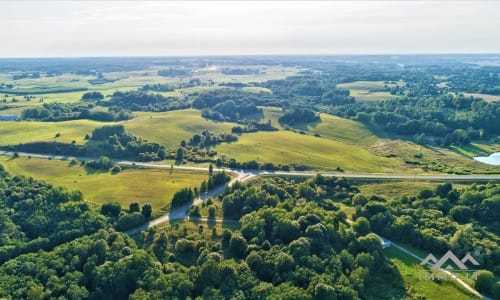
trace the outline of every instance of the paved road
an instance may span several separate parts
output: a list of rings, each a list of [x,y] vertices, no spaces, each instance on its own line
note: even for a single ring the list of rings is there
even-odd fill
[[[370,179],[393,180],[434,180],[439,181],[443,180],[454,181],[500,180],[500,175],[402,175],[380,174],[361,174],[339,173],[320,173],[324,176],[336,176],[348,178]],[[198,204],[209,198],[225,192],[225,186],[220,186],[194,200],[194,201],[171,211],[171,212],[153,220],[148,223],[127,231],[128,234],[134,234],[148,228],[162,224],[171,220],[178,220],[187,219],[201,221],[228,222],[226,221],[237,222],[236,220],[232,220],[197,218],[190,218],[187,214],[190,207]],[[227,168],[221,169],[215,168],[214,171],[224,171],[237,174],[237,177],[227,183],[229,187],[237,181],[243,182],[264,175],[312,177],[318,174],[314,172],[299,172],[251,170],[233,169]],[[122,160],[113,160],[114,163],[122,165],[139,166],[151,168],[159,168],[163,169],[172,168],[182,170],[209,171],[206,167],[181,166],[138,162]],[[73,159],[81,161],[95,160],[97,158],[36,154],[34,153],[25,153],[19,152],[19,156],[29,156],[37,158],[49,158],[63,160],[71,160]],[[447,270],[440,269],[449,276],[455,278],[458,283],[471,293],[483,299],[489,300],[489,298],[483,295]],[[393,242],[381,237],[381,241],[390,242],[393,247],[421,261],[422,258],[410,251],[398,245]],[[15,152],[5,151],[1,151],[0,155],[12,156]]]
[[[129,234],[134,234],[141,231],[151,227],[159,225],[167,222],[171,220],[180,220],[187,219],[204,221],[208,221],[208,219],[202,218],[190,218],[188,214],[189,209],[194,205],[198,205],[208,198],[213,197],[220,194],[224,192],[226,187],[224,186],[220,186],[202,195],[198,198],[193,201],[182,206],[172,210],[168,213],[158,218],[153,220],[146,224],[142,225],[125,232]],[[238,176],[229,182],[226,186],[230,186],[238,181],[243,182],[251,179],[257,177],[251,174],[243,173],[238,173]],[[222,222],[225,220],[219,219],[213,219],[213,221],[218,222]]]
[[[364,179],[397,180],[409,180],[464,181],[500,180],[500,175],[418,175],[396,174],[384,174],[336,173],[320,172],[324,176],[330,177],[335,176],[347,178]],[[255,170],[242,169],[220,168],[214,168],[214,171],[224,171],[239,174],[248,174],[248,176],[274,175],[281,176],[311,177],[317,175],[319,172],[306,171],[277,171]],[[151,163],[112,159],[113,162],[120,165],[137,166],[151,168],[168,169],[173,168],[179,170],[208,171],[208,167],[202,167],[164,164],[158,163]],[[50,155],[31,153],[18,152],[19,155],[26,157],[30,156],[36,158],[49,158],[61,160],[70,160],[74,159],[80,161],[95,160],[99,158],[72,156]],[[0,151],[0,155],[8,156],[12,156],[15,152],[7,151]]]

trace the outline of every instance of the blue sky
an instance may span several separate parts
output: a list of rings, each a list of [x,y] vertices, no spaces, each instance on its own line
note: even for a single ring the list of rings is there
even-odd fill
[[[500,1],[343,1],[256,1],[252,2],[238,1],[110,1],[8,1],[0,1],[0,57],[108,56],[263,54],[362,54],[407,53],[500,53]]]

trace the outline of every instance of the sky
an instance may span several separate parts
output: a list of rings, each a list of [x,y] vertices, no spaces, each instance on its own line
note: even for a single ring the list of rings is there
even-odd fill
[[[273,54],[342,54],[447,53],[500,53],[500,1],[306,1],[99,1],[18,1],[2,0],[0,4],[0,57],[147,56],[194,55]]]

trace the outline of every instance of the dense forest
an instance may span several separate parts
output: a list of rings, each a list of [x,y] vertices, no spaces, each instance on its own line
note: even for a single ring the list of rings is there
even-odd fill
[[[2,249],[12,244],[24,243],[39,237],[46,237],[51,247],[31,248],[5,256],[0,268],[0,297],[37,298],[66,296],[73,298],[108,299],[145,299],[198,297],[219,299],[232,298],[267,298],[275,296],[308,299],[352,299],[361,297],[370,290],[379,273],[397,278],[396,270],[382,254],[378,237],[355,226],[351,227],[345,220],[345,215],[335,210],[335,206],[312,200],[291,198],[285,193],[301,187],[291,184],[286,189],[272,186],[284,184],[279,181],[273,181],[255,193],[272,205],[260,208],[256,206],[247,209],[248,214],[241,220],[241,231],[226,229],[219,233],[214,227],[209,239],[196,235],[186,235],[184,230],[173,228],[166,232],[152,229],[137,237],[136,242],[124,234],[110,230],[110,217],[89,210],[80,197],[71,196],[66,192],[29,179],[12,177],[4,174],[1,183],[1,204],[11,208],[11,216],[4,216],[16,230],[6,230],[8,240],[2,240]],[[31,202],[30,189],[45,187],[39,197],[46,214],[57,217],[40,222],[39,210],[24,210],[25,205]],[[319,188],[324,187],[329,197],[335,197],[336,182],[318,177],[311,181]],[[33,232],[29,224],[25,224],[22,217],[47,225]],[[247,190],[246,186],[239,185],[231,189],[225,197]],[[7,193],[16,185],[17,194]],[[83,215],[86,227],[79,223]],[[103,214],[112,209],[103,207]]]
[[[373,126],[378,126],[389,132],[404,135],[424,134],[441,138],[443,145],[447,146],[451,144],[463,145],[468,143],[472,140],[484,139],[498,136],[500,132],[500,105],[497,101],[489,103],[477,98],[449,94],[433,98],[418,99],[406,97],[402,99],[373,102],[362,102],[330,109],[331,113],[344,117],[348,117]],[[461,135],[465,139],[459,139]]]

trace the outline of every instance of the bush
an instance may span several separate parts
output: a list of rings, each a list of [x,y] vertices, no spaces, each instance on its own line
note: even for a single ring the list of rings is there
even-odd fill
[[[131,229],[140,225],[144,223],[145,220],[143,215],[141,213],[135,212],[135,213],[123,215],[118,221],[116,225],[116,229],[120,231],[125,231]]]
[[[492,289],[494,282],[494,277],[492,272],[485,270],[479,270],[478,273],[477,278],[474,284],[474,286],[479,292],[486,293],[490,293]]]
[[[117,165],[116,165],[112,168],[111,172],[114,174],[118,174],[117,173],[121,172],[121,167]]]

